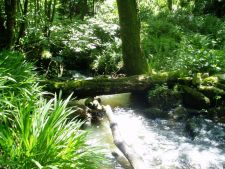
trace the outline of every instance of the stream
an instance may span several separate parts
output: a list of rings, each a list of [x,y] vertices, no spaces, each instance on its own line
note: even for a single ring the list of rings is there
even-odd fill
[[[130,94],[121,94],[117,95],[101,96],[104,105],[108,104],[112,106],[117,121],[122,135],[127,144],[135,150],[145,161],[149,169],[225,169],[225,124],[214,124],[212,121],[203,119],[197,119],[197,134],[194,138],[190,138],[185,131],[185,126],[183,122],[177,122],[173,120],[157,119],[149,119],[145,113],[144,114],[141,107],[136,108],[132,107],[130,101]],[[118,151],[113,142],[108,122],[105,117],[99,126],[95,126],[90,129],[94,132],[90,135],[90,144],[99,145],[104,148],[109,157],[113,160],[110,169],[125,169],[114,158],[111,154]]]

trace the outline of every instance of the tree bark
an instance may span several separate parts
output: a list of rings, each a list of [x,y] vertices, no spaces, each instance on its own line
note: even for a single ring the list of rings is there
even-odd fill
[[[133,169],[146,169],[148,168],[145,163],[143,159],[132,149],[128,147],[126,143],[123,139],[118,127],[118,125],[113,114],[112,110],[110,106],[104,106],[104,109],[110,124],[110,126],[112,133],[114,141],[115,144],[118,148],[124,155],[127,158],[131,165]]]
[[[2,11],[2,7],[0,3],[0,32],[4,32],[5,31],[4,22],[4,16],[3,18],[4,15]]]
[[[56,11],[56,8],[57,0],[54,0],[53,2],[51,15],[50,22],[51,23],[53,23]]]
[[[5,48],[7,49],[11,49],[13,47],[15,39],[15,33],[16,17],[17,1],[18,0],[5,0],[5,5],[6,21],[6,37],[8,38],[5,38]]]
[[[52,92],[58,92],[62,90],[64,95],[67,96],[73,92],[77,98],[83,98],[91,96],[95,96],[111,94],[124,93],[130,92],[135,93],[143,92],[147,94],[147,90],[151,89],[157,85],[166,83],[170,89],[175,85],[184,86],[188,86],[208,97],[213,103],[217,100],[215,100],[219,95],[223,99],[225,99],[225,74],[220,75],[205,77],[198,82],[194,78],[190,77],[181,77],[176,73],[159,73],[150,76],[145,74],[143,75],[136,75],[128,77],[111,78],[107,77],[96,77],[92,79],[77,80],[57,81],[52,81],[48,80],[43,82],[43,85],[45,85],[45,90]],[[209,105],[213,107],[213,104]]]
[[[137,5],[136,0],[117,0],[118,11],[119,15],[121,33],[122,45],[122,49],[124,65],[125,70],[127,75],[135,75],[145,73],[148,71],[148,67],[146,58],[142,54],[140,44],[140,22],[137,9]]]
[[[168,9],[171,11],[172,11],[172,4],[173,4],[172,0],[167,0]]]
[[[22,22],[20,24],[19,31],[16,43],[18,45],[21,38],[25,36],[25,34],[27,23],[27,19],[28,5],[29,0],[25,0],[22,12]]]
[[[36,5],[37,5],[35,9],[36,10],[35,13],[35,24],[36,28],[37,26],[40,22],[40,18],[37,17],[40,15],[40,10],[42,5],[41,4],[40,0],[36,0]]]
[[[81,20],[83,20],[85,15],[88,13],[88,5],[87,0],[80,0],[78,3],[77,8],[78,14]]]
[[[45,0],[44,5],[46,18],[45,23],[44,33],[46,37],[50,37],[50,32],[51,34],[50,27],[52,24],[54,20],[56,9],[57,0]]]
[[[170,77],[172,79],[173,76],[165,73],[166,74],[159,74],[150,76],[146,75],[136,75],[128,77],[113,78],[103,77],[97,77],[92,79],[80,80],[55,81],[48,81],[44,82],[47,91],[56,92],[62,90],[64,95],[68,95],[73,92],[75,96],[80,98],[84,98],[88,96],[93,96],[111,94],[142,91],[147,90],[156,85],[157,84],[159,84],[167,82]]]
[[[1,34],[0,39],[0,51],[3,47],[4,49],[5,43],[5,39],[6,29],[4,25],[4,20],[5,22],[3,15],[2,11],[1,11],[0,12],[0,30]],[[0,11],[1,9],[1,7],[0,5]]]

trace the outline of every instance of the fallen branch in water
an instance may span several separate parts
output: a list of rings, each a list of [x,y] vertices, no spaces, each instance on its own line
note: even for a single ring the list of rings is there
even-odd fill
[[[133,168],[134,169],[146,169],[148,168],[145,163],[143,159],[139,156],[138,155],[134,150],[129,147],[128,146],[125,141],[124,141],[118,128],[118,125],[113,114],[111,107],[108,104],[107,106],[103,106],[104,109],[110,124],[110,126],[112,133],[114,141],[115,144],[118,148],[124,155],[128,160]]]

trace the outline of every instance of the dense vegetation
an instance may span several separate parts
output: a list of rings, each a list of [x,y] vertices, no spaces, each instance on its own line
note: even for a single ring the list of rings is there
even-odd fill
[[[195,15],[191,13],[188,10],[180,9],[175,12],[161,11],[156,14],[156,12],[151,14],[141,13],[143,27],[143,49],[145,53],[149,59],[150,67],[157,70],[166,70],[164,71],[180,70],[186,73],[191,74],[199,72],[208,72],[213,74],[215,73],[224,72],[224,46],[225,40],[224,33],[225,29],[224,24],[224,20],[220,19],[213,15],[208,14],[206,15]]]
[[[38,66],[45,70],[53,66],[52,73],[59,76],[67,72],[62,70],[74,69],[78,69],[90,74],[107,74],[120,72],[124,72],[123,67],[122,55],[118,16],[115,3],[109,2],[88,1],[83,4],[78,1],[69,0],[65,1],[38,1],[35,3],[27,4],[27,0],[24,0],[15,14],[13,41],[15,45],[10,46],[24,52],[29,59],[34,60],[38,60],[39,64]],[[219,72],[223,72],[224,67],[223,62],[225,37],[224,36],[224,4],[218,0],[210,1],[199,0],[193,1],[188,1],[182,0],[173,2],[172,9],[168,8],[168,1],[151,1],[142,0],[139,4],[140,11],[141,31],[141,41],[143,53],[148,60],[150,69],[163,70],[181,70],[186,73],[207,72],[214,73]],[[5,4],[1,3],[2,13],[1,17],[3,33],[7,31],[3,23],[10,19],[3,9]],[[4,46],[4,35],[1,42],[1,46]],[[23,27],[23,33],[20,32]]]
[[[40,168],[97,168],[104,165],[103,156],[99,150],[87,144],[87,132],[79,129],[83,122],[68,117],[75,111],[71,108],[68,108],[67,105],[72,96],[68,97],[64,102],[56,95],[48,101],[43,96],[47,94],[41,92],[41,88],[38,84],[38,78],[33,69],[34,69],[33,65],[25,61],[24,60],[24,56],[15,52],[5,52],[7,51],[1,53],[0,62],[1,66],[0,73],[1,77],[0,92],[1,99],[0,114],[1,118],[0,123],[0,168],[19,168],[23,169]]]
[[[0,168],[97,168],[105,164],[106,159],[99,149],[88,145],[86,141],[87,132],[80,129],[83,122],[70,118],[76,108],[66,106],[71,99],[72,95],[63,101],[57,94],[51,94],[43,91],[43,86],[38,84],[45,78],[52,79],[60,78],[64,79],[77,78],[73,73],[74,69],[87,76],[102,75],[121,76],[121,74],[134,74],[128,72],[124,57],[127,53],[122,45],[125,39],[127,43],[141,45],[141,49],[138,54],[145,58],[149,68],[143,67],[149,74],[157,72],[176,72],[180,75],[195,78],[206,74],[208,75],[225,74],[225,1],[213,0],[166,0],[142,0],[138,1],[139,12],[135,18],[137,30],[140,26],[140,44],[130,40],[128,36],[121,36],[127,31],[119,32],[122,25],[119,19],[116,2],[107,0],[0,0],[0,118]],[[132,71],[133,64],[142,62],[132,58],[130,54],[128,60]],[[214,100],[219,100],[222,105],[214,104],[218,106],[225,105],[222,97],[219,93]],[[162,89],[168,91],[168,86],[157,87],[158,93],[162,93]],[[149,95],[156,95],[153,90]],[[201,81],[197,85],[202,86]],[[126,25],[128,30],[130,25]]]

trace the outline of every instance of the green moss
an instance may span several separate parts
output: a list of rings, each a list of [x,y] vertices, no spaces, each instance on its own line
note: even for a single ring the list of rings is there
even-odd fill
[[[217,83],[216,86],[217,87],[220,89],[225,90],[225,84],[219,83]]]
[[[195,85],[200,85],[202,83],[202,79],[201,75],[203,74],[199,73],[196,73],[193,78],[192,83]]]
[[[223,90],[213,86],[201,86],[203,85],[199,86],[199,90],[209,97],[211,98],[215,98],[213,97],[220,95],[225,95],[225,92]]]
[[[197,90],[187,86],[181,86],[181,89],[182,87],[184,93],[183,94],[183,99],[185,106],[198,109],[206,108],[210,106],[210,99],[207,97],[202,93],[198,91]]]
[[[205,95],[200,92],[199,92],[196,90],[186,86],[184,86],[185,91],[191,95],[195,97],[199,100],[203,100],[207,103],[210,103],[210,101]]]
[[[208,77],[204,79],[203,78],[202,84],[205,85],[213,85],[217,83],[218,83],[219,80],[218,77],[214,76],[209,76],[211,77]]]
[[[224,83],[225,83],[225,74],[221,74],[217,75],[217,76],[219,80],[219,82]]]
[[[57,88],[61,88],[64,84],[64,82],[52,82],[54,83],[54,87]]]
[[[155,82],[166,82],[170,75],[168,72],[161,72],[163,73],[158,73],[151,76],[151,77],[154,83]]]

